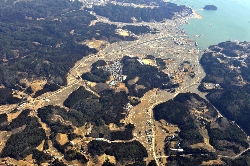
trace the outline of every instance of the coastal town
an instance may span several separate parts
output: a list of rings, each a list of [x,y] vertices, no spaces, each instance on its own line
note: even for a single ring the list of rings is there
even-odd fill
[[[134,139],[140,141],[147,149],[149,156],[146,161],[156,160],[159,165],[166,163],[166,157],[162,154],[165,152],[156,149],[163,149],[164,139],[159,139],[158,134],[163,138],[167,135],[174,137],[174,133],[169,133],[161,134],[158,132],[165,132],[162,128],[157,127],[153,118],[152,108],[157,104],[172,98],[177,94],[181,92],[194,91],[198,93],[195,87],[197,87],[200,80],[203,77],[204,73],[198,62],[199,54],[200,51],[196,42],[188,38],[183,29],[179,29],[180,25],[185,24],[189,18],[193,16],[183,18],[179,17],[174,20],[167,20],[162,23],[157,22],[139,23],[132,23],[129,25],[134,25],[139,26],[144,25],[148,26],[152,29],[157,29],[158,32],[154,34],[149,33],[140,35],[137,35],[138,40],[132,41],[123,41],[110,44],[106,43],[104,48],[101,49],[97,54],[88,56],[77,62],[74,68],[72,68],[68,75],[67,81],[68,85],[54,92],[46,93],[35,99],[26,96],[27,101],[18,106],[18,110],[30,109],[34,109],[34,105],[39,108],[39,107],[51,105],[58,105],[63,106],[62,103],[72,91],[80,86],[84,86],[92,92],[90,84],[78,79],[82,73],[90,70],[91,64],[98,60],[105,60],[110,64],[106,66],[105,65],[104,70],[110,72],[112,76],[112,78],[109,83],[111,87],[123,82],[126,78],[121,69],[123,64],[118,60],[125,56],[138,57],[138,62],[143,65],[155,65],[156,63],[152,61],[144,60],[146,55],[152,55],[157,58],[162,58],[167,65],[164,71],[174,82],[179,84],[178,88],[169,91],[165,90],[164,91],[155,89],[146,93],[142,99],[141,97],[141,104],[134,106],[129,106],[127,112],[127,117],[123,120],[125,124],[130,123],[135,124]],[[98,16],[92,12],[97,18],[97,22],[101,22],[118,25],[121,27],[127,25],[129,23],[113,22]],[[45,152],[50,154],[57,158],[62,159],[63,155],[57,152],[55,148]],[[72,142],[73,146],[78,146],[86,141],[88,142],[92,139],[86,139],[79,140],[77,144]],[[98,137],[98,141],[109,141]],[[33,112],[33,116],[37,116],[37,112]],[[173,145],[172,150],[175,151],[176,149]],[[180,145],[177,151],[181,151]],[[132,33],[128,33],[128,35],[133,35]],[[97,3],[105,3],[105,1]],[[58,139],[63,138],[63,137],[58,137]],[[98,44],[96,48],[98,49]]]
[[[138,61],[142,64],[149,64],[144,59],[146,55],[152,55],[158,58],[163,58],[168,67],[164,70],[174,82],[181,84],[180,86],[174,90],[168,91],[156,90],[150,91],[143,96],[139,105],[130,108],[127,118],[123,121],[125,124],[130,123],[134,124],[136,127],[134,133],[135,139],[140,141],[147,149],[149,155],[148,160],[156,159],[157,163],[160,165],[166,163],[166,158],[163,154],[163,152],[156,149],[163,149],[164,141],[164,136],[174,137],[176,129],[176,126],[169,124],[169,131],[174,131],[169,133],[164,132],[163,128],[156,125],[153,117],[151,108],[159,103],[170,99],[181,92],[187,92],[189,91],[205,95],[197,90],[200,81],[204,76],[204,72],[199,64],[200,51],[196,42],[188,38],[184,31],[184,30],[178,28],[180,25],[185,24],[188,18],[179,18],[181,19],[167,20],[163,23],[152,22],[146,23],[132,23],[132,25],[145,25],[150,26],[151,29],[156,28],[159,33],[153,34],[141,34],[135,42],[131,42],[123,41],[107,45],[104,50],[100,50],[98,54],[83,59],[80,63],[76,65],[78,67],[72,69],[68,76],[68,78],[76,77],[75,74],[81,71],[87,71],[91,64],[98,60],[104,60],[111,65],[105,66],[105,70],[111,72],[113,77],[109,83],[112,86],[126,79],[126,75],[122,75],[121,64],[118,60],[125,56],[138,57]],[[129,25],[126,23],[111,22],[102,18],[97,21],[102,21],[122,26]],[[176,142],[177,149],[174,145],[171,151],[182,151],[181,145]],[[153,61],[150,65],[154,65]],[[161,138],[157,136],[161,134]]]
[[[115,29],[109,28],[114,34],[111,40],[106,37],[99,37],[101,32],[97,31],[94,37],[83,41],[77,40],[77,45],[83,45],[96,51],[82,57],[75,64],[66,74],[66,84],[44,92],[38,95],[48,83],[46,79],[31,81],[24,79],[19,82],[30,86],[25,88],[12,89],[13,96],[23,100],[17,104],[11,104],[1,105],[1,115],[6,113],[6,122],[0,123],[0,127],[4,128],[5,123],[12,124],[4,131],[0,130],[0,151],[6,148],[9,137],[35,128],[31,125],[38,125],[37,130],[42,129],[44,132],[34,134],[34,138],[40,134],[45,138],[33,149],[32,154],[22,157],[27,154],[17,154],[18,158],[5,157],[1,158],[0,165],[54,165],[58,164],[91,166],[96,165],[148,165],[152,164],[157,166],[174,165],[182,159],[192,162],[192,160],[201,162],[201,165],[225,165],[225,159],[235,159],[249,150],[249,138],[241,128],[233,121],[226,119],[206,98],[210,92],[216,91],[220,93],[224,90],[223,81],[205,80],[206,74],[200,63],[202,53],[210,53],[216,59],[216,63],[227,64],[229,59],[236,63],[230,63],[229,70],[239,73],[242,66],[248,68],[248,56],[245,52],[235,51],[230,52],[231,56],[227,56],[228,52],[217,46],[201,50],[198,42],[190,38],[181,25],[189,24],[191,18],[202,19],[196,11],[189,9],[174,13],[172,19],[141,21],[132,18],[132,22],[117,22],[107,17],[99,15],[92,9],[96,6],[103,6],[110,4],[126,7],[139,8],[158,8],[157,3],[148,4],[128,3],[120,1],[104,0],[80,0],[84,4],[80,10],[87,9],[87,13],[94,18],[85,25],[91,27],[100,23],[117,26]],[[129,26],[148,28],[147,31],[139,33],[134,32]],[[246,80],[241,76],[237,76],[238,85],[246,85]],[[236,43],[241,47],[248,49],[250,44],[246,43]],[[78,33],[71,29],[69,35],[78,37]],[[12,128],[13,122],[18,122],[17,128]],[[231,132],[228,140],[225,136],[227,131]],[[50,63],[44,60],[44,66]],[[58,43],[56,49],[61,49]],[[29,136],[22,136],[23,140]],[[197,156],[205,159],[196,159]],[[132,154],[139,155],[135,158]],[[217,140],[217,136],[223,138]],[[66,11],[70,13],[74,11]]]
[[[196,46],[194,41],[190,40],[185,34],[183,30],[176,28],[179,24],[185,23],[186,20],[178,19],[174,21],[167,21],[164,23],[149,23],[145,24],[153,28],[157,28],[160,33],[154,34],[145,34],[138,36],[138,40],[131,42],[123,41],[107,45],[104,49],[100,50],[96,55],[92,55],[84,58],[76,64],[76,67],[72,68],[70,73],[68,75],[68,85],[62,89],[55,92],[46,93],[43,95],[35,99],[26,96],[27,101],[17,106],[17,110],[34,109],[34,104],[37,108],[48,105],[62,105],[62,103],[73,90],[80,86],[84,86],[92,91],[92,87],[80,80],[78,80],[79,74],[90,69],[90,65],[97,60],[102,60],[109,61],[109,65],[105,67],[105,71],[110,71],[113,78],[109,83],[110,86],[114,86],[117,84],[121,83],[126,79],[126,75],[122,75],[122,65],[118,59],[120,59],[124,56],[138,56],[138,62],[143,65],[148,65],[150,61],[143,60],[144,56],[149,54],[166,60],[167,67],[164,72],[168,74],[172,79],[181,84],[176,90],[166,91],[149,91],[141,100],[141,104],[134,107],[128,106],[127,117],[124,121],[124,123],[133,123],[136,127],[134,133],[134,139],[139,141],[147,148],[149,156],[147,160],[156,160],[160,165],[160,163],[164,164],[166,161],[162,151],[156,149],[162,149],[164,139],[160,141],[156,136],[156,132],[163,138],[166,134],[159,134],[162,130],[155,127],[151,108],[158,103],[165,101],[173,97],[180,92],[186,92],[189,86],[196,85],[197,87],[200,78],[202,78],[203,71],[198,65],[198,60],[199,50]],[[55,148],[50,149],[44,152],[51,155],[56,159],[61,159],[65,156],[57,152]],[[78,147],[86,141],[88,142],[92,140],[88,138],[89,139],[75,140],[71,143],[74,147]],[[184,69],[185,61],[192,62],[192,72]],[[63,136],[58,136],[58,140],[63,144],[60,140],[63,140]],[[97,141],[109,141],[98,137]],[[189,73],[195,73],[195,77],[191,78]],[[33,111],[31,115],[36,116],[37,112]],[[155,62],[151,62],[150,65],[155,65]],[[171,147],[174,152],[176,147]],[[142,25],[142,23],[138,23],[138,25]],[[193,79],[193,83],[189,82]],[[168,134],[174,136],[170,133]],[[181,148],[177,150],[180,151]]]

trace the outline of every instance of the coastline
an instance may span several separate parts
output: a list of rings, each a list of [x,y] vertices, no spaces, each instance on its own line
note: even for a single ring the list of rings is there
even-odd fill
[[[202,17],[198,12],[197,10],[193,10],[192,8],[193,14],[192,13],[193,17],[191,18],[202,19]]]

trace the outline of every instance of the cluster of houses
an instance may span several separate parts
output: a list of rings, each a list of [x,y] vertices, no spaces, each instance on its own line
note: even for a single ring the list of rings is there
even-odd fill
[[[166,137],[165,142],[167,142],[171,141],[169,142],[174,141],[178,141],[177,146],[177,147],[172,148],[168,148],[172,151],[182,152],[185,151],[181,148],[181,144],[177,137],[174,135],[172,136],[170,136]]]
[[[103,138],[94,138],[94,140],[99,141],[104,141],[110,143],[111,143],[111,141],[107,139]]]
[[[135,34],[130,31],[119,28],[114,31],[119,35],[124,36],[135,36]]]
[[[220,89],[221,88],[220,84],[206,83],[204,81],[203,85],[204,89],[208,90],[215,89]]]
[[[110,2],[110,0],[80,0],[78,1],[83,2],[83,5],[88,8],[92,8],[94,4],[95,5],[102,6]],[[73,2],[76,0],[69,0]]]
[[[173,36],[172,40],[174,41],[174,44],[179,45],[185,45],[185,43],[180,39],[174,38]]]
[[[152,135],[151,137],[152,133],[152,129],[148,129],[150,130],[145,130],[145,131],[147,138],[149,144],[152,145]]]
[[[114,79],[109,83],[111,86],[116,85],[116,84],[124,81],[127,77],[128,76],[123,75],[122,72],[122,65],[120,61],[118,60],[116,60],[112,62],[109,66],[105,66],[105,69],[103,70],[109,71],[113,77]]]
[[[126,117],[128,117],[130,109],[133,107],[130,103],[128,103],[124,106],[125,114],[126,112]]]
[[[55,153],[55,150],[50,151],[50,150],[45,150],[43,152],[51,156],[51,157],[53,157],[53,159],[60,159],[61,160],[64,157],[64,155],[61,155],[59,156],[59,154],[57,155],[52,154]],[[52,153],[52,152],[54,152]]]

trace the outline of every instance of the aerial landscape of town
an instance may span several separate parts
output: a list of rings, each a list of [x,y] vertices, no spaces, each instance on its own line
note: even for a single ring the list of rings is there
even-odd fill
[[[124,166],[233,165],[250,165],[250,126],[248,121],[250,105],[250,71],[248,67],[250,63],[250,42],[226,41],[202,49],[197,41],[189,37],[182,26],[189,23],[189,19],[202,19],[198,12],[188,7],[160,0],[49,0],[44,1],[38,0],[7,0],[0,3],[0,35],[2,39],[0,43],[0,86],[0,165],[51,165]],[[203,10],[217,10],[216,6],[206,5]]]

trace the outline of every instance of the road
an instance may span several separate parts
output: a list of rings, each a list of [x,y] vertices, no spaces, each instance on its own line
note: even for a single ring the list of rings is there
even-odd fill
[[[30,109],[34,109],[34,103],[41,103],[35,107],[37,109],[51,104],[55,104],[55,95],[57,99],[61,96],[68,96],[72,91],[67,90],[75,89],[80,86],[84,86],[87,90],[94,94],[98,96],[98,94],[87,87],[83,81],[77,78],[84,72],[89,70],[92,63],[100,59],[108,61],[121,58],[124,54],[128,54],[130,52],[137,52],[138,54],[145,55],[146,51],[140,48],[140,50],[136,50],[139,46],[143,46],[145,49],[154,44],[158,41],[160,44],[163,40],[167,40],[173,38],[184,38],[188,39],[186,35],[183,35],[163,34],[167,31],[163,31],[161,35],[155,35],[154,38],[150,38],[154,35],[149,34],[144,37],[139,37],[138,41],[128,42],[123,42],[111,44],[102,50],[101,50],[95,55],[91,55],[84,57],[79,61],[76,64],[70,71],[67,76],[67,85],[62,87],[58,90],[54,92],[49,92],[39,97],[31,99],[28,103],[21,108],[23,110],[28,108]],[[148,110],[149,110],[150,122],[152,125],[152,146],[151,144],[152,151],[152,155],[157,164],[160,165],[158,158],[166,158],[169,156],[157,156],[156,151],[156,142],[155,137],[156,133],[154,125],[153,108],[157,105],[170,99],[175,97],[179,93],[184,91],[188,91],[192,88],[197,93],[196,91],[200,81],[203,78],[204,72],[200,66],[197,70],[196,77],[190,82],[187,81],[185,84],[180,86],[177,90],[175,94],[170,94],[164,98],[166,100],[160,100],[156,98],[157,94],[151,96],[150,101],[152,103]],[[193,57],[186,57],[183,55],[181,55],[174,57],[181,62],[185,58],[189,60]],[[250,147],[235,156],[230,158],[236,158],[246,151],[250,149]],[[182,46],[176,46],[172,45],[172,47],[177,47],[184,50],[189,49],[189,48]],[[190,62],[199,65],[198,55],[195,60]],[[119,140],[110,142],[129,142],[135,140],[134,139],[127,141]],[[173,52],[178,50],[174,48],[170,48]],[[7,110],[6,113],[9,113],[13,108]],[[156,53],[158,50],[158,48],[154,48]],[[116,48],[111,51],[108,50],[112,48]],[[50,100],[47,102],[43,101],[46,99]],[[57,101],[56,100],[57,104],[62,101]],[[155,25],[150,23],[150,25],[156,26]],[[122,46],[119,49],[119,44]],[[18,106],[13,105],[14,108]],[[112,45],[114,47],[108,47]],[[180,51],[181,54],[184,52]],[[189,55],[192,56],[197,56],[195,55]],[[116,24],[121,24],[120,22]],[[126,25],[125,23],[121,25]],[[147,152],[150,153],[150,151]]]
[[[99,59],[103,59],[108,61],[111,60],[121,58],[125,52],[127,52],[135,50],[140,46],[146,47],[147,49],[147,46],[156,43],[160,43],[164,40],[168,40],[174,37],[181,37],[188,38],[185,36],[164,36],[162,37],[156,37],[152,39],[152,38],[148,37],[144,39],[139,39],[138,41],[130,42],[122,42],[122,46],[121,48],[115,47],[118,48],[111,51],[106,52],[106,50],[110,47],[107,47],[103,50],[99,51],[98,54],[94,55],[90,55],[87,57],[83,57],[83,59],[76,63],[76,64],[70,71],[67,77],[67,82],[69,83],[65,86],[54,92],[49,92],[37,98],[33,99],[34,100],[29,102],[31,103],[35,103],[33,102],[40,103],[38,102],[42,103],[37,107],[42,107],[46,105],[54,104],[53,102],[56,95],[57,98],[63,95],[66,96],[70,94],[69,92],[65,93],[67,91],[74,87],[75,88],[79,87],[80,86],[85,86],[85,88],[93,93],[96,93],[87,87],[85,85],[81,80],[77,79],[83,72],[89,70],[91,66],[91,64]],[[159,166],[159,162],[158,160],[159,156],[156,155],[155,146],[155,130],[153,126],[152,129],[152,149],[153,157]],[[160,103],[165,101],[153,102],[155,96],[152,96],[152,103],[155,103],[150,107],[149,111],[150,115],[150,120],[151,124],[154,124],[153,115],[153,107]],[[33,108],[33,106],[28,104],[22,108]],[[48,99],[51,101],[46,102],[45,103],[44,99]],[[187,48],[182,47],[186,50]],[[126,141],[122,141],[120,142],[124,142]],[[177,95],[178,93],[174,94]],[[112,56],[115,55],[117,56]],[[115,141],[118,142],[120,141]]]
[[[156,98],[157,94],[157,90],[156,89],[156,94],[153,96],[152,96],[150,100],[151,100],[151,103],[154,103],[149,107],[148,111],[149,109],[150,119],[150,123],[152,124],[156,124],[154,123],[153,108],[156,106],[162,103],[162,102],[166,102],[164,101],[157,101]],[[155,138],[156,133],[155,130],[155,125],[152,125],[151,130],[152,128],[152,147],[153,157],[156,162],[157,165],[159,166],[160,164],[158,159],[161,158],[163,157],[161,156],[157,156],[156,151],[155,143],[156,145]],[[173,98],[179,94],[179,92],[174,93],[170,98],[168,98],[169,101],[172,97]]]

